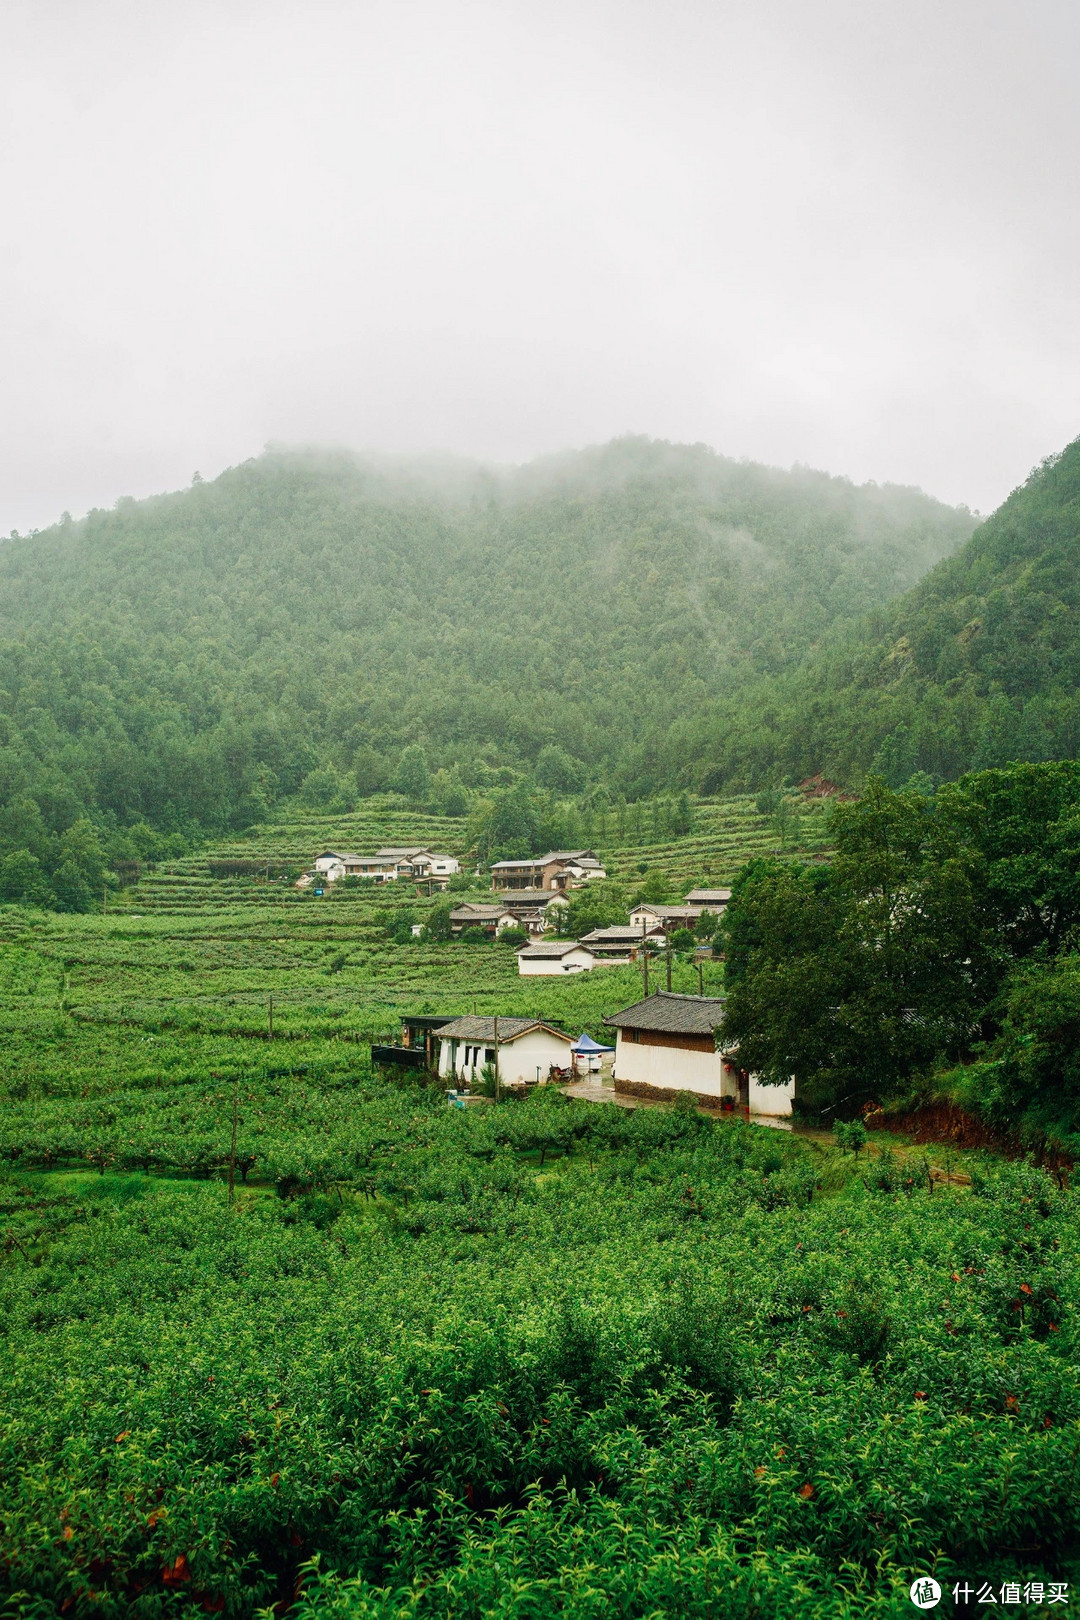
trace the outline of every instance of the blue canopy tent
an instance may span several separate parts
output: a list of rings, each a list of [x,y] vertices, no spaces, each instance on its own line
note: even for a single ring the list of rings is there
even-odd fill
[[[597,1043],[586,1032],[582,1032],[571,1048],[575,1069],[580,1066],[586,1073],[599,1071],[604,1056],[613,1053],[616,1048]]]

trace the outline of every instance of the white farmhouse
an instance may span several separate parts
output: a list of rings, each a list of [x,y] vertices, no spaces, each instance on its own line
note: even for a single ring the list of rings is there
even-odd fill
[[[585,945],[573,940],[536,941],[522,948],[517,952],[518,971],[521,976],[556,975],[588,971],[597,965],[597,959]]]
[[[314,872],[328,883],[333,883],[345,876],[369,878],[378,884],[405,878],[426,882],[430,888],[446,888],[450,878],[460,872],[460,863],[452,856],[432,852],[423,846],[387,846],[372,855],[364,855],[327,851],[317,856],[314,862]]]
[[[723,1106],[725,1098],[752,1115],[785,1116],[791,1114],[795,1082],[780,1086],[763,1086],[755,1077],[734,1066],[734,1052],[724,1051],[716,1036],[723,1023],[724,999],[660,991],[603,1021],[617,1030],[614,1075],[616,1090],[653,1098],[685,1091],[714,1106]]]
[[[315,858],[314,871],[328,883],[333,883],[345,876],[357,876],[370,877],[376,882],[393,881],[398,875],[393,863],[378,857],[326,851]]]
[[[433,852],[425,846],[387,846],[377,851],[375,859],[384,862],[393,869],[397,877],[409,877],[421,879],[448,879],[460,872],[460,862],[450,855]]]
[[[505,1085],[528,1085],[547,1082],[553,1069],[565,1071],[572,1067],[572,1037],[541,1020],[500,1016],[498,1020],[498,1069],[500,1082]],[[484,1066],[495,1064],[495,1021],[493,1017],[466,1016],[441,1026],[436,1033],[440,1044],[439,1071],[440,1076],[454,1076],[468,1084],[479,1081]]]

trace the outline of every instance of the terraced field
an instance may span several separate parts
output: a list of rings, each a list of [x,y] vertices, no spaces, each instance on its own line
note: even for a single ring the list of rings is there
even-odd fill
[[[305,817],[259,827],[243,838],[206,845],[197,854],[163,864],[114,905],[148,914],[196,912],[209,905],[216,909],[265,905],[270,879],[281,904],[293,896],[291,880],[281,882],[282,871],[295,877],[325,847],[369,852],[382,845],[422,843],[458,856],[468,870],[466,821],[403,810],[398,801],[371,800],[359,811],[340,817]],[[602,832],[591,840],[605,861],[609,873],[633,888],[647,869],[668,875],[675,894],[700,883],[727,884],[749,858],[780,851],[778,836],[749,796],[697,801],[692,832],[683,837],[657,843],[644,834],[609,843]],[[795,824],[784,848],[791,853],[811,853],[827,848],[824,805],[797,806]],[[219,865],[266,862],[262,882],[253,874],[234,876],[217,872]],[[390,889],[379,896],[379,905],[389,904]]]
[[[609,873],[632,885],[639,879],[643,866],[668,874],[677,893],[697,884],[727,885],[747,859],[780,851],[779,839],[767,819],[757,811],[753,797],[742,796],[698,801],[694,808],[694,825],[690,834],[667,842],[620,843],[602,850]],[[827,848],[825,807],[820,803],[801,805],[795,812],[797,820],[785,847],[793,852],[810,853]]]
[[[538,1014],[599,1035],[603,1017],[641,994],[638,970],[610,968],[567,980],[520,980],[512,948],[488,944],[393,942],[386,925],[406,913],[421,922],[432,904],[403,883],[374,889],[337,887],[320,899],[295,887],[295,877],[321,848],[427,841],[464,856],[465,822],[403,812],[398,801],[372,802],[354,816],[288,821],[163,865],[110,903],[108,915],[70,916],[0,907],[0,1033],[7,1030],[12,1063],[16,1063],[20,1030],[113,1030],[133,1040],[177,1036],[194,1043],[263,1040],[333,1042],[395,1037],[403,1012]],[[667,873],[677,894],[696,882],[728,882],[748,856],[776,849],[778,842],[748,798],[699,803],[692,835],[670,843],[599,847],[612,872],[633,888],[646,868]],[[820,812],[807,811],[798,829],[804,851],[821,838]],[[695,991],[698,974],[689,964],[675,963],[673,987]],[[228,875],[229,865],[265,861],[264,871]],[[720,966],[706,965],[706,989],[720,989]]]

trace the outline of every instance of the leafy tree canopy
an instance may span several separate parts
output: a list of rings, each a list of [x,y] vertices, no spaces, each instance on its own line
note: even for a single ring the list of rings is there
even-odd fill
[[[828,867],[804,867],[777,859],[749,863],[736,882],[722,929],[729,996],[725,1030],[739,1044],[740,1062],[774,1084],[796,1075],[804,1107],[851,1111],[870,1098],[890,1097],[941,1062],[956,1061],[1007,1037],[1016,1074],[1038,1072],[1019,1060],[1016,1031],[1054,1021],[1072,986],[1068,965],[1061,956],[1080,936],[1080,762],[1068,761],[970,774],[931,797],[915,789],[897,793],[875,777],[861,801],[834,810],[836,858]],[[1054,962],[1047,986],[1038,978]]]

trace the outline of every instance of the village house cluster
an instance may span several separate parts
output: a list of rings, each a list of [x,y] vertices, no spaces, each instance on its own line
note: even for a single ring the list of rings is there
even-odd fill
[[[583,1033],[576,1038],[543,1018],[479,1016],[450,1017],[418,1016],[403,1019],[401,1047],[372,1047],[375,1061],[396,1061],[410,1057],[466,1094],[490,1075],[505,1089],[519,1090],[546,1083],[567,1083],[597,1073],[610,1079],[617,1094],[653,1101],[669,1100],[685,1092],[703,1106],[777,1120],[791,1115],[795,1082],[769,1087],[738,1065],[738,1051],[723,1039],[724,998],[660,990],[603,1019],[614,1034],[614,1045],[606,1045]]]
[[[631,910],[625,923],[594,929],[575,939],[560,938],[571,892],[608,875],[594,849],[552,851],[532,857],[494,862],[490,868],[491,900],[464,900],[449,911],[451,937],[475,930],[494,938],[511,929],[523,931],[529,939],[516,954],[520,976],[549,976],[585,972],[604,965],[627,965],[637,960],[643,950],[663,950],[676,931],[696,928],[704,914],[720,918],[731,896],[728,888],[693,888],[679,904],[640,903]],[[462,868],[454,856],[415,846],[386,846],[369,855],[324,850],[298,882],[298,887],[330,885],[348,876],[379,884],[408,880],[427,895],[445,889]]]
[[[594,850],[553,851],[527,859],[498,861],[491,866],[490,886],[496,897],[492,902],[467,902],[453,909],[450,915],[451,933],[456,937],[466,929],[477,928],[495,936],[510,928],[521,928],[531,936],[541,936],[555,927],[559,909],[568,906],[567,892],[606,876],[606,870],[594,852]]]
[[[791,1113],[794,1084],[767,1087],[738,1066],[738,1054],[722,1040],[724,998],[660,990],[604,1019],[614,1038],[610,1046],[583,1033],[576,1038],[545,1018],[417,1015],[404,1018],[400,1045],[373,1045],[374,1060],[414,1065],[440,1074],[459,1102],[489,1077],[499,1087],[517,1089],[600,1074],[612,1080],[616,1092],[657,1101],[685,1091],[706,1106],[779,1117]],[[729,888],[694,888],[678,904],[635,904],[624,924],[595,929],[577,940],[557,937],[557,921],[570,905],[569,893],[607,875],[594,850],[553,851],[527,859],[494,862],[490,869],[491,901],[466,901],[449,912],[452,935],[476,928],[494,937],[513,926],[530,936],[517,955],[521,975],[560,975],[633,962],[641,953],[664,948],[678,930],[697,928],[703,917],[720,919],[731,897]],[[382,883],[407,879],[430,888],[444,888],[461,869],[458,860],[421,846],[386,847],[367,857],[327,851],[317,857],[308,881],[334,882],[349,875]]]
[[[603,965],[627,965],[639,959],[642,951],[665,949],[674,934],[683,929],[695,930],[703,916],[714,917],[718,923],[730,898],[730,889],[692,889],[681,904],[642,903],[631,909],[627,923],[594,929],[577,940],[557,939],[531,941],[518,952],[518,974],[529,976],[584,972]]]

